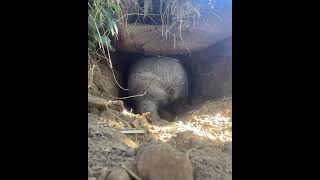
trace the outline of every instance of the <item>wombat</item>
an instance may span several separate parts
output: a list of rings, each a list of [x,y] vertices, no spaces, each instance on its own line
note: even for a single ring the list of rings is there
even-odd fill
[[[157,57],[148,57],[140,59],[132,64],[129,70],[128,85],[129,91],[129,95],[137,95],[144,94],[146,95],[134,97],[131,99],[136,108],[137,112],[140,113],[150,112],[152,120],[156,121],[160,119],[159,110],[168,105],[178,100],[186,101],[189,92],[188,89],[188,80],[187,75],[184,69],[177,59],[167,57],[159,56]]]

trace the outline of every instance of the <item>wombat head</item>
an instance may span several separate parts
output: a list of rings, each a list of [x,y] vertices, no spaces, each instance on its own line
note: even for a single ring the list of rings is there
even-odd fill
[[[171,88],[168,88],[167,92],[169,97],[169,103],[171,103],[176,99],[178,95],[176,93],[175,89]]]
[[[160,118],[158,112],[157,113],[158,108],[156,104],[154,102],[146,100],[144,100],[138,104],[137,107],[137,111],[141,114],[148,112],[150,112],[152,117],[152,120],[155,121],[159,120]]]

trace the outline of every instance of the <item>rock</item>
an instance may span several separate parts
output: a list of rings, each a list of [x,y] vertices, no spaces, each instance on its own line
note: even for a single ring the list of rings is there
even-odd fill
[[[109,172],[110,172],[108,167],[105,167],[101,169],[100,172],[99,180],[105,180],[106,179]]]
[[[158,145],[154,145],[153,147],[147,148],[141,152],[138,156],[137,163],[137,167],[139,174],[142,179],[151,180],[193,180],[193,169],[190,160],[182,153],[177,151],[170,146],[162,144]]]
[[[108,176],[106,180],[130,180],[130,178],[127,172],[122,168],[117,168],[113,170]]]
[[[211,2],[209,1],[188,1],[191,7],[197,7],[197,12],[201,13],[201,18],[196,20],[196,26],[190,25],[192,26],[174,26],[170,27],[170,35],[167,36],[161,33],[165,31],[166,24],[158,25],[143,24],[135,23],[134,19],[127,21],[127,19],[123,19],[122,23],[118,23],[119,37],[119,41],[117,41],[116,48],[123,52],[132,52],[153,55],[167,55],[188,54],[189,51],[194,52],[202,50],[232,35],[232,0],[223,0],[219,1],[214,1],[214,13],[208,13],[211,11],[206,2]],[[137,13],[132,3],[136,1],[126,1],[124,10],[125,14]],[[154,13],[158,13],[159,9],[156,8],[156,4],[160,5],[159,1],[152,1],[154,4]],[[172,16],[178,16],[182,14],[187,15],[178,10],[179,14],[172,14]],[[185,9],[182,7],[177,7],[174,9]],[[189,4],[187,10],[190,12]],[[166,9],[163,5],[162,8]],[[172,5],[170,5],[171,9]]]

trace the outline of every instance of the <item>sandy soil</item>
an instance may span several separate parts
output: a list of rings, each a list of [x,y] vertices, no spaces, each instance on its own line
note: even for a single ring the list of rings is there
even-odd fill
[[[140,116],[129,112],[125,109],[109,106],[105,110],[93,111],[96,113],[88,113],[88,179],[129,179],[157,179],[189,179],[202,180],[211,179],[232,180],[232,174],[232,98],[225,98],[221,99],[213,100],[198,103],[184,107],[184,112],[177,116],[173,122],[165,121],[152,122],[148,121],[148,114]]]

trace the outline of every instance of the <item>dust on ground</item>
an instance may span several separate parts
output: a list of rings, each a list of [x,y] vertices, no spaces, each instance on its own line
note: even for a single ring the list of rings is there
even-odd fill
[[[170,147],[170,151],[178,157],[181,154],[185,155],[190,162],[193,170],[191,175],[187,173],[176,178],[179,179],[186,179],[191,178],[185,176],[192,176],[191,179],[200,180],[212,179],[231,180],[232,176],[232,98],[224,98],[193,104],[186,107],[184,112],[178,116],[171,122],[163,120],[155,122],[151,122],[147,113],[142,115],[134,114],[123,108],[119,108],[119,100],[116,108],[109,104],[104,110],[97,111],[88,114],[88,179],[112,179],[110,173],[119,171],[119,168],[125,169],[132,179],[139,179],[145,174],[149,175],[147,179],[174,179],[169,177],[160,177],[154,168],[153,173],[143,172],[137,168],[137,164],[141,163],[138,155],[154,146]],[[161,158],[157,165],[151,164],[155,161],[148,162],[152,167],[161,166]],[[172,168],[167,170],[167,175],[172,171],[179,171],[178,164],[176,169]],[[150,158],[158,158],[149,153]],[[162,171],[165,171],[165,164]],[[122,177],[128,177],[126,174]]]

